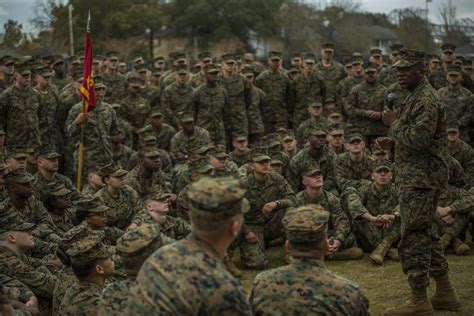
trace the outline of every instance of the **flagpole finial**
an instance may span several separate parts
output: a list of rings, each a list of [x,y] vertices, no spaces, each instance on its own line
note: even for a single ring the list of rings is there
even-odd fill
[[[88,12],[87,27],[87,31],[90,31],[90,22],[91,18],[90,9]]]

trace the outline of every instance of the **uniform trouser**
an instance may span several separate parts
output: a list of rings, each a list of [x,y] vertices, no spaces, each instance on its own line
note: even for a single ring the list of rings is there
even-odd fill
[[[372,252],[384,238],[390,236],[394,238],[394,242],[399,238],[400,234],[400,221],[398,217],[389,228],[385,228],[376,226],[364,219],[358,219],[354,220],[353,225],[355,232],[356,239],[359,246],[366,252]]]
[[[259,241],[256,243],[249,243],[242,234],[239,245],[241,261],[243,265],[249,268],[262,268],[268,263],[268,259],[266,255],[265,247],[268,242],[284,236],[284,229],[282,224],[282,220],[285,213],[285,209],[281,209],[273,213],[272,217],[263,225],[259,225],[245,224],[254,233]]]
[[[436,224],[436,208],[440,192],[436,190],[423,188],[402,188],[400,196],[401,230],[401,240],[399,246],[399,255],[403,271],[408,277],[408,282],[411,288],[425,288],[429,286],[429,276],[436,278],[448,272],[448,264],[445,258],[439,238],[438,230]]]

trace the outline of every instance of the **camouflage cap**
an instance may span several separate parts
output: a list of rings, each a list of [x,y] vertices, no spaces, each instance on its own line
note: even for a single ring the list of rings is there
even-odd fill
[[[377,72],[378,66],[377,64],[371,62],[367,62],[368,63],[364,64],[364,68],[365,72]]]
[[[146,196],[145,200],[162,201],[167,199],[171,197],[171,193],[163,191],[156,191]]]
[[[5,56],[0,57],[0,65],[4,66],[8,66],[14,64],[14,60],[12,56],[8,55],[3,55]]]
[[[282,140],[284,141],[282,142],[291,141],[292,141],[296,139],[294,134],[293,133],[289,133],[285,135]]]
[[[322,101],[318,100],[314,101],[309,104],[309,107],[321,107],[319,108],[323,107],[323,105]]]
[[[285,215],[282,221],[286,234],[287,238],[290,242],[301,243],[319,242],[327,231],[327,226],[330,216],[329,212],[325,211],[320,205],[304,205],[293,210],[289,210]]]
[[[93,260],[103,259],[110,258],[113,254],[111,250],[103,243],[102,239],[95,235],[90,235],[77,241],[70,245],[69,249],[66,250],[66,252],[70,257],[73,264],[89,262]]]
[[[0,136],[5,135],[6,134],[4,130],[2,129],[0,129]]]
[[[313,136],[317,136],[315,137],[322,136],[326,136],[327,134],[328,133],[324,130],[319,128],[314,128],[310,131],[310,135]]]
[[[162,75],[162,71],[158,69],[154,69],[156,70],[153,70],[152,75],[155,77],[160,77]]]
[[[180,121],[183,123],[190,122],[194,122],[194,119],[192,114],[190,113],[182,113],[180,116]]]
[[[237,142],[242,142],[247,141],[247,136],[242,134],[238,135],[235,135],[233,138],[234,141]]]
[[[15,71],[21,75],[24,76],[30,75],[32,72],[31,73],[32,63],[27,60],[25,61],[24,61],[15,66]]]
[[[298,66],[293,66],[289,69],[289,73],[299,73],[301,72],[301,68]]]
[[[372,56],[382,55],[382,50],[378,48],[373,48],[375,49],[370,49],[370,51],[369,51]]]
[[[105,57],[110,60],[118,60],[119,53],[115,51],[109,51],[105,53]]]
[[[179,75],[186,74],[188,73],[188,69],[187,65],[183,64],[178,64],[176,67],[176,73]]]
[[[8,183],[15,183],[24,184],[33,182],[33,178],[30,174],[23,170],[19,169],[19,170],[7,172],[8,173],[4,174],[3,179]]]
[[[246,190],[241,187],[239,181],[232,177],[221,177],[217,178],[205,177],[190,185],[187,194],[190,201],[190,208],[191,218],[198,218],[206,220],[215,221],[223,220],[238,214],[245,213],[249,210],[249,203],[244,197]]]
[[[186,57],[186,53],[182,52],[179,52],[174,55],[174,60],[179,64],[186,64],[187,60]]]
[[[163,61],[164,62],[165,61],[165,57],[163,56],[158,56],[154,58],[154,61],[158,62],[159,61]]]
[[[214,169],[213,165],[202,163],[192,167],[193,172],[204,175],[205,174],[211,173]]]
[[[448,74],[446,75],[461,75],[462,71],[462,67],[458,65],[452,64],[450,65],[448,65],[446,73]]]
[[[344,130],[341,128],[334,128],[329,131],[329,135],[333,136],[337,136],[338,135],[343,136],[344,134]]]
[[[236,63],[235,56],[233,54],[229,53],[226,53],[221,56],[221,60],[226,63]]]
[[[388,160],[384,159],[380,159],[380,160],[375,161],[373,169],[374,172],[377,172],[381,170],[391,171],[392,169],[391,165],[393,164]]]
[[[213,60],[212,59],[212,53],[208,51],[204,51],[199,53],[198,54],[198,59],[204,62],[205,61]]]
[[[364,139],[362,135],[362,134],[354,132],[346,136],[346,139],[345,139],[347,143],[350,143],[357,140],[359,141],[363,141]]]
[[[108,211],[109,209],[110,208],[102,204],[101,200],[96,196],[84,196],[75,202],[76,209],[79,211],[83,211],[91,213],[103,213]]]
[[[283,164],[283,162],[281,160],[277,159],[271,159],[270,161],[270,165],[274,165],[274,166],[278,165],[282,166]]]
[[[392,53],[398,53],[404,46],[404,45],[399,43],[395,43],[389,46],[389,47]]]
[[[444,52],[455,52],[456,48],[456,45],[451,43],[443,43],[441,46],[441,50]]]
[[[120,255],[125,256],[132,256],[143,251],[145,249],[156,240],[161,240],[161,236],[159,225],[155,224],[143,224],[135,228],[127,230],[117,241],[116,246],[116,250]],[[164,243],[160,242],[161,246]],[[155,243],[153,246],[155,247]]]
[[[67,188],[63,185],[59,183],[55,182],[52,182],[47,184],[46,189],[47,193],[55,197],[62,197],[70,194],[72,191]]]
[[[320,168],[313,168],[308,170],[302,175],[306,177],[311,177],[316,175],[318,174],[322,174],[322,172]]]
[[[100,82],[98,82],[94,83],[95,90],[96,89],[107,89],[107,87],[104,83]]]
[[[220,159],[224,158],[228,158],[229,156],[229,154],[227,154],[226,149],[222,146],[215,146],[210,150],[209,154],[215,157]]]
[[[159,117],[163,117],[163,115],[162,111],[158,110],[157,111],[156,109],[152,111],[150,115],[151,118]]]
[[[54,148],[45,147],[41,147],[36,155],[37,159],[54,159],[60,157],[62,156],[53,149]]]
[[[6,156],[7,158],[16,159],[26,159],[27,153],[27,148],[23,147],[14,147],[12,148],[8,148]]]
[[[127,170],[123,169],[121,165],[118,163],[113,162],[106,165],[105,165],[101,168],[100,172],[102,176],[121,177],[125,176],[128,172]]]
[[[335,48],[335,44],[331,42],[325,42],[327,43],[322,43],[321,45],[321,49],[325,50],[329,50],[333,51]]]
[[[141,155],[145,157],[155,157],[160,156],[160,152],[158,150],[155,146],[144,146],[139,149],[140,156]]]
[[[268,54],[268,58],[271,60],[281,60],[281,56],[282,56],[281,52],[275,51],[269,51]]]
[[[44,66],[35,70],[35,73],[45,78],[48,78],[52,76],[54,74],[51,72],[51,68],[48,66]]]
[[[4,173],[3,172],[9,167],[4,163],[0,163],[0,172]]]
[[[136,56],[132,61],[134,62],[132,63],[137,63],[144,62],[144,58],[141,56]]]
[[[341,113],[337,112],[333,112],[328,116],[332,118],[337,118],[342,116]]]
[[[127,84],[132,87],[137,87],[141,85],[141,81],[139,77],[135,75],[130,75],[126,80]]]
[[[459,132],[459,126],[456,124],[451,124],[451,126],[450,124],[446,130],[448,133],[453,132]]]
[[[417,64],[425,62],[424,61],[425,57],[425,53],[421,51],[410,49],[401,49],[400,52],[401,59],[394,64],[393,67],[400,68],[411,67]]]
[[[217,65],[213,64],[207,64],[204,68],[205,72],[211,74],[216,74],[220,72],[219,67],[218,69]]]
[[[241,72],[242,74],[247,75],[252,75],[252,76],[254,75],[254,71],[252,66],[249,64],[244,64],[242,67]]]
[[[257,153],[252,156],[252,162],[256,162],[258,163],[267,161],[271,161],[271,157],[265,154],[261,153]]]
[[[310,63],[314,64],[316,62],[316,58],[315,54],[310,52],[305,52],[307,53],[303,53],[303,59],[305,63]]]

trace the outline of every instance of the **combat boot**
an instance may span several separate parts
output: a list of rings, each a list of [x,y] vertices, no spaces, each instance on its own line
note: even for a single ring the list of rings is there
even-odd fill
[[[395,239],[391,236],[387,236],[379,243],[375,249],[369,256],[370,259],[375,263],[379,265],[383,263],[385,256],[390,248],[394,240]]]
[[[398,249],[396,248],[390,248],[387,253],[386,256],[387,256],[389,260],[395,261],[399,261],[400,260],[399,258]]]
[[[434,315],[433,307],[431,303],[427,297],[427,288],[419,288],[417,289],[411,289],[412,293],[408,303],[405,305],[398,307],[387,309],[384,314],[386,316],[415,316],[413,315],[422,316],[429,316]]]
[[[242,272],[236,267],[232,261],[229,256],[225,256],[223,260],[223,262],[228,272],[232,274],[234,277],[239,278],[242,276]]]
[[[453,288],[450,282],[448,274],[447,273],[434,279],[436,282],[436,289],[435,293],[431,299],[431,302],[434,309],[439,310],[448,310],[455,311],[460,309],[461,305]]]
[[[329,256],[328,257],[329,260],[357,260],[362,258],[363,256],[363,252],[361,248],[355,247],[354,247],[346,249],[342,249]]]
[[[452,236],[450,234],[444,233],[440,240],[443,250],[446,250],[450,244],[452,239]]]
[[[461,256],[463,256],[469,254],[470,250],[470,247],[457,238],[454,238],[452,242],[453,247],[456,254],[456,255]]]

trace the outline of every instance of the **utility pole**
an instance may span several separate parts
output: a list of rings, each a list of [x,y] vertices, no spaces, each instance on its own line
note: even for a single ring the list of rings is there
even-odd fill
[[[70,54],[71,56],[74,55],[74,46],[73,29],[73,25],[72,14],[73,8],[72,4],[69,4],[68,7],[69,28],[70,46]]]
[[[425,52],[429,51],[428,50],[428,43],[429,31],[428,14],[429,10],[428,9],[428,3],[433,1],[431,0],[425,0]]]

